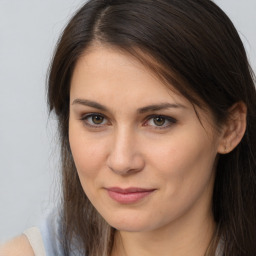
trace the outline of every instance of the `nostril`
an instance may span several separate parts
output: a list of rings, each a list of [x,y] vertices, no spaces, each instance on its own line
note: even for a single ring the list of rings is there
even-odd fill
[[[131,174],[142,171],[144,167],[144,162],[142,157],[137,155],[138,156],[134,156],[128,161],[127,162],[128,158],[126,161],[121,161],[121,159],[110,159],[107,164],[108,168],[113,172],[119,175],[126,175]]]

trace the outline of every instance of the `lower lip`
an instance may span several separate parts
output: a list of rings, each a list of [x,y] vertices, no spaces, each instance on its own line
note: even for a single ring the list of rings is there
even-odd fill
[[[133,192],[129,193],[121,193],[113,191],[108,190],[108,193],[111,198],[119,203],[124,204],[129,204],[137,202],[144,198],[148,196],[152,193],[154,192],[154,190],[148,191]]]

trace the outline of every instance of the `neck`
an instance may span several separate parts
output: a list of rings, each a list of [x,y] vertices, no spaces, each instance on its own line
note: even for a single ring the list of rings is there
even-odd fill
[[[116,232],[113,250],[111,256],[152,256],[150,255],[173,256],[204,256],[213,236],[215,228],[215,224],[212,215],[208,215],[208,217],[202,218],[196,218],[192,223],[190,217],[187,223],[183,218],[180,224],[179,221],[167,227],[152,231],[144,232],[130,232],[118,231]]]

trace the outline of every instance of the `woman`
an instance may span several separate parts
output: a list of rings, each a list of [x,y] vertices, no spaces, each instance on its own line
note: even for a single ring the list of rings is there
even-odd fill
[[[256,225],[255,221],[256,199],[256,149],[256,95],[252,72],[248,63],[244,48],[237,32],[229,19],[213,2],[206,0],[187,0],[183,1],[165,0],[115,0],[111,1],[91,0],[80,9],[67,26],[58,44],[52,63],[49,76],[48,99],[50,111],[54,111],[58,118],[62,152],[63,197],[62,204],[57,214],[51,214],[43,224],[37,237],[31,230],[5,247],[6,255],[18,255],[14,250],[31,255],[37,255],[37,249],[33,240],[42,238],[46,255],[108,255],[112,256],[131,255],[198,255],[242,255],[255,255]]]

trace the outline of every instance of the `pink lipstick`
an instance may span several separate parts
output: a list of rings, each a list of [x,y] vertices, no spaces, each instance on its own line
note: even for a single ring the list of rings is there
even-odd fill
[[[134,203],[146,197],[155,191],[157,189],[149,189],[139,188],[133,187],[124,189],[117,187],[110,187],[112,188],[107,188],[107,191],[109,195],[111,198],[119,203],[124,204],[129,204]]]

